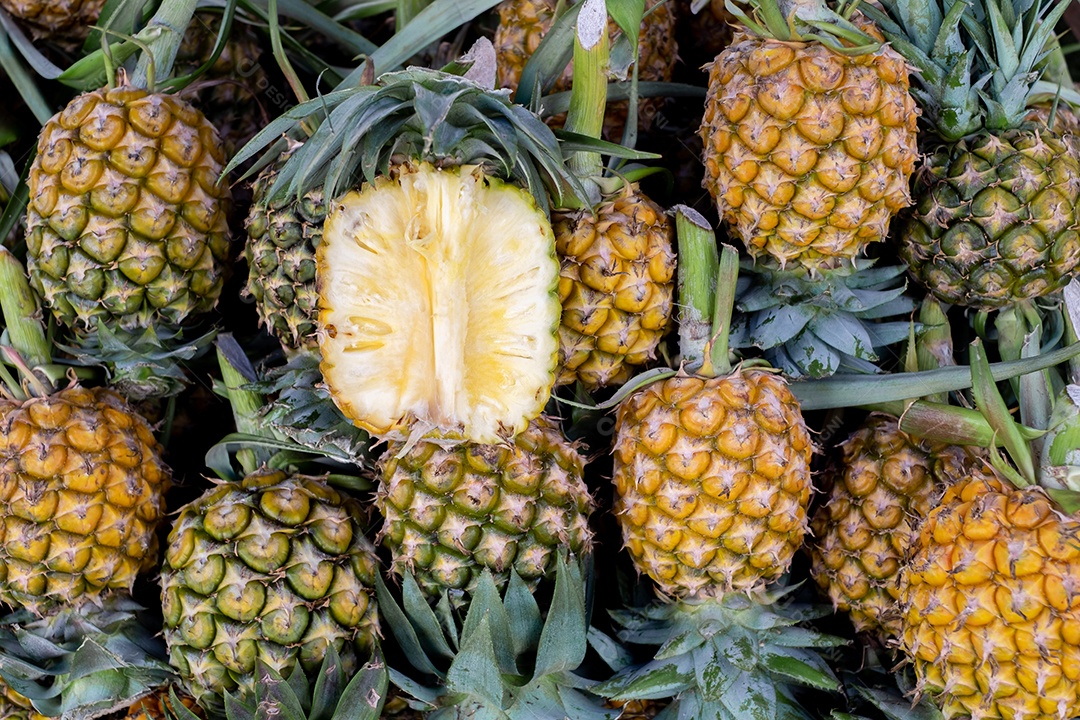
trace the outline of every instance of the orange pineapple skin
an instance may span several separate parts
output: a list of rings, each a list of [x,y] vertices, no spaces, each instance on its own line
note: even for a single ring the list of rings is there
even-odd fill
[[[740,32],[710,66],[705,113],[699,131],[704,147],[705,176],[702,185],[714,198],[719,214],[730,224],[754,258],[770,257],[783,266],[792,261],[811,268],[834,267],[859,255],[869,243],[884,240],[893,214],[912,203],[908,184],[918,156],[916,144],[917,105],[909,92],[908,68],[904,58],[887,46],[872,54],[845,57],[818,43],[785,43]],[[862,19],[861,29],[880,38],[878,30]]]
[[[55,607],[96,600],[110,590],[130,590],[137,574],[155,566],[157,557],[156,526],[165,513],[165,494],[171,483],[171,472],[161,459],[163,450],[146,421],[112,390],[75,387],[22,402],[0,398],[0,494],[0,600],[40,615]]]
[[[627,381],[637,368],[650,360],[671,325],[675,271],[674,228],[662,208],[631,185],[621,195],[604,202],[594,210],[560,211],[551,214],[560,266],[559,295],[563,309],[560,324],[559,385],[580,381],[590,390]]]
[[[1061,512],[1040,488],[1014,489],[986,467],[973,466],[967,480],[951,487],[920,529],[902,577],[901,605],[903,616],[902,648],[914,661],[920,689],[933,695],[947,718],[997,719],[1072,718],[1080,714],[1080,521]]]
[[[728,592],[756,590],[785,573],[808,528],[807,509],[812,491],[810,465],[813,446],[798,404],[782,377],[764,370],[746,370],[722,378],[703,378],[682,374],[650,385],[625,400],[617,410],[614,464],[615,508],[626,546],[638,570],[649,575],[668,596],[720,596]]]

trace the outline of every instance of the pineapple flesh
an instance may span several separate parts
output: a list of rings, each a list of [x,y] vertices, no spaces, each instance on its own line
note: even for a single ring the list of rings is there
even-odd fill
[[[442,170],[423,164],[398,167],[395,178],[384,177],[333,202],[318,249],[319,335],[323,376],[339,409],[357,425],[378,436],[417,437],[432,429],[470,441],[492,443],[517,434],[543,410],[554,382],[558,351],[557,331],[561,309],[557,293],[559,268],[550,222],[527,192],[484,174],[477,166]]]
[[[231,196],[227,184],[217,182],[224,166],[224,151],[216,130],[201,113],[177,97],[122,86],[81,94],[43,126],[28,181],[30,198],[27,209],[27,268],[33,285],[60,322],[69,327],[92,328],[97,320],[129,330],[183,322],[188,316],[213,309],[224,284],[229,250],[229,234],[226,217]]]
[[[138,572],[154,567],[157,553],[156,526],[165,513],[165,494],[172,476],[161,458],[163,450],[149,426],[120,396],[110,390],[73,387],[48,396],[21,401],[0,398],[0,454],[4,458],[0,481],[0,497],[4,510],[0,517],[0,600],[42,616],[59,607],[97,601],[110,590],[130,590]]]
[[[705,114],[699,131],[704,145],[705,185],[718,209],[754,258],[771,257],[782,267],[793,261],[812,269],[837,267],[859,255],[868,244],[885,239],[893,214],[912,203],[908,183],[916,162],[916,104],[909,92],[908,68],[903,58],[887,45],[869,54],[842,55],[817,42],[794,43],[759,37],[742,31],[710,67]],[[860,29],[880,39],[880,35],[870,23],[856,16]]]
[[[181,510],[172,530],[161,575],[164,630],[170,660],[199,704],[210,711],[221,711],[225,691],[253,697],[259,661],[286,678],[298,663],[309,673],[318,668],[329,646],[333,645],[352,675],[377,632],[378,622],[372,587],[378,567],[374,549],[361,532],[362,509],[318,478],[264,469],[213,489]]]
[[[498,586],[507,583],[512,568],[525,582],[533,584],[552,573],[557,554],[567,550],[581,556],[592,547],[588,519],[593,504],[583,479],[585,460],[553,422],[541,417],[515,438],[513,444],[462,444],[446,450],[434,442],[420,442],[403,454],[399,446],[391,445],[384,458],[377,504],[385,519],[382,542],[390,548],[395,573],[412,572],[421,588],[434,597],[445,589],[472,591],[484,568],[490,570]]]
[[[812,490],[809,464],[813,448],[799,405],[782,378],[768,371],[748,370],[725,377],[708,379],[682,375],[652,384],[623,402],[617,413],[614,468],[615,504],[625,543],[638,569],[649,575],[665,593],[676,596],[721,596],[732,591],[759,590],[785,572],[808,529],[807,510]]]

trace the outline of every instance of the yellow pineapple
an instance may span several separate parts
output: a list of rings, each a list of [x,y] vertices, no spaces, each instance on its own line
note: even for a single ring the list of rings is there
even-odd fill
[[[682,321],[701,326],[681,335],[682,369],[635,392],[621,402],[617,413],[613,478],[616,512],[626,548],[639,571],[648,575],[667,598],[648,607],[623,609],[616,616],[622,641],[661,646],[655,660],[623,667],[595,690],[612,700],[671,700],[665,715],[716,718],[801,716],[789,684],[797,679],[825,690],[839,686],[824,660],[809,649],[830,642],[813,632],[794,634],[785,631],[807,617],[805,608],[779,606],[786,589],[775,584],[786,572],[808,529],[807,511],[812,491],[810,461],[814,448],[798,402],[782,377],[770,369],[731,366],[727,337],[738,270],[738,253],[727,245],[718,261],[715,237],[705,220],[687,207],[678,208]],[[740,685],[738,713],[729,700],[735,683]]]
[[[500,21],[493,40],[497,55],[497,85],[516,90],[524,67],[555,20],[559,0],[529,0],[525,2],[505,0],[498,7]],[[675,12],[672,3],[648,0],[639,33],[639,81],[671,81],[677,54],[675,40]],[[615,141],[620,140],[627,115],[628,103],[620,100],[609,107],[604,126],[604,135]],[[663,100],[643,98],[639,105],[640,126],[647,130]],[[566,91],[571,88],[573,69],[572,63],[555,82],[550,92]],[[614,21],[609,19],[608,34],[614,39],[620,32]],[[562,115],[552,121],[562,124]]]
[[[673,305],[675,259],[672,241],[674,230],[661,208],[632,184],[592,209],[555,212],[552,223],[561,264],[559,294],[562,307],[560,330],[560,367],[558,385],[579,380],[589,389],[611,384],[623,384],[636,368],[651,359],[670,324]]]
[[[916,104],[910,93],[906,60],[882,42],[881,33],[858,13],[851,20],[878,49],[862,54],[838,53],[819,40],[798,37],[798,31],[821,34],[800,20],[800,3],[790,4],[791,18],[784,17],[776,0],[754,0],[754,8],[769,6],[773,12],[763,14],[769,35],[761,37],[743,28],[711,66],[704,118],[699,131],[703,141],[706,173],[703,184],[713,197],[720,215],[730,224],[754,258],[770,257],[782,267],[791,261],[813,269],[837,267],[858,256],[868,244],[883,240],[893,214],[911,203],[908,184],[916,159]]]

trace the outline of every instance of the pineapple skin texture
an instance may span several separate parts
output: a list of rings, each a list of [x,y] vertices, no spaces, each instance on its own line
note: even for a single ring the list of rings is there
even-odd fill
[[[266,197],[277,175],[278,165],[272,165],[260,173],[253,185],[253,202],[245,222],[247,234],[244,256],[250,270],[244,293],[253,299],[261,322],[287,349],[296,350],[302,349],[317,350],[318,292],[316,281],[316,250],[321,240],[328,209],[321,189],[313,189],[297,200],[272,203]]]
[[[35,39],[52,38],[59,40],[65,45],[85,38],[88,34],[90,26],[95,24],[105,4],[105,0],[0,0],[0,7],[15,17],[25,22]]]
[[[497,55],[496,82],[498,87],[517,89],[524,67],[554,23],[558,0],[505,0],[497,8],[500,20],[493,39]],[[646,12],[639,29],[639,81],[671,81],[677,57],[675,34],[676,15],[672,3],[646,0]],[[603,130],[604,136],[618,140],[622,135],[628,112],[628,101],[619,101],[607,104]],[[639,102],[640,127],[647,130],[663,102],[663,98],[641,98]],[[572,60],[552,87],[551,92],[569,91],[571,86],[573,66]],[[621,31],[609,16],[608,25],[609,37],[613,40]],[[550,122],[561,125],[565,115],[554,117]]]
[[[902,57],[886,45],[874,54],[844,57],[815,42],[800,46],[740,33],[710,66],[705,112],[699,132],[703,142],[705,171],[703,187],[713,196],[719,213],[732,227],[754,259],[771,257],[782,266],[794,261],[812,269],[835,267],[859,255],[868,244],[885,239],[892,216],[912,202],[908,186],[918,155],[916,144],[917,105],[909,93],[908,67]],[[880,38],[877,30],[863,19],[861,29]]]
[[[913,184],[917,205],[897,229],[901,258],[907,263],[913,276],[941,301],[981,309],[993,309],[1054,292],[1067,284],[1080,262],[1080,152],[1045,126],[1029,126],[1000,133],[984,132],[951,145],[939,147],[926,158]]]
[[[286,678],[298,662],[309,673],[316,671],[331,643],[353,671],[359,667],[359,655],[379,632],[373,586],[378,567],[373,548],[363,535],[360,523],[361,507],[316,478],[263,469],[238,482],[221,485],[182,509],[172,530],[161,575],[165,638],[173,666],[179,671],[187,689],[206,710],[221,711],[225,690],[250,697],[257,681],[256,664],[260,660]]]
[[[562,310],[560,329],[559,385],[580,381],[589,389],[627,382],[636,367],[649,362],[671,324],[675,270],[674,229],[660,207],[632,186],[623,194],[591,210],[553,213],[552,226],[560,262],[559,294]]]
[[[436,598],[443,590],[471,590],[486,567],[500,587],[509,580],[511,567],[531,586],[553,571],[557,554],[564,549],[579,555],[590,549],[592,537],[587,520],[594,505],[583,480],[585,459],[552,422],[540,416],[509,444],[459,444],[447,450],[434,442],[421,441],[400,457],[401,443],[390,444],[384,456],[376,504],[385,520],[381,540],[390,549],[394,573],[413,572],[422,591]]]
[[[812,491],[809,462],[814,449],[797,401],[779,375],[759,370],[749,370],[726,377],[710,379],[681,375],[649,385],[623,402],[617,412],[614,462],[615,510],[626,546],[638,570],[649,575],[667,595],[720,597],[729,592],[756,590],[785,573],[808,528],[807,509]]]
[[[838,610],[848,612],[857,630],[888,638],[898,637],[901,628],[899,607],[900,573],[920,523],[939,499],[945,488],[965,478],[972,463],[980,462],[981,450],[920,440],[900,431],[896,417],[875,413],[843,443],[841,465],[833,470],[829,495],[816,512],[811,523],[813,542],[809,545],[813,577]]]
[[[162,450],[148,423],[112,390],[75,388],[21,402],[0,398],[0,502],[5,510],[0,528],[0,600],[42,616],[58,606],[94,602],[111,590],[130,591],[138,572],[153,568],[157,559],[156,526],[165,513],[165,494],[171,483],[171,472],[161,459]]]
[[[228,186],[217,182],[225,161],[219,134],[200,112],[176,97],[128,87],[83,93],[44,125],[29,176],[30,199],[27,209],[27,264],[31,282],[61,324],[89,328],[99,319],[130,331],[167,323],[175,324],[215,306],[228,271],[229,233],[226,219],[231,196]]]
[[[1013,489],[988,470],[972,467],[967,480],[951,487],[917,532],[908,564],[902,574],[903,650],[913,659],[920,689],[934,695],[946,718],[993,719],[1074,718],[1080,709],[1080,521],[1062,514],[1040,489]]]

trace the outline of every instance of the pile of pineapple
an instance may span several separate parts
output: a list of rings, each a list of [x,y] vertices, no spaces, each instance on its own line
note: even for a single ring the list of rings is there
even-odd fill
[[[391,3],[0,0],[0,225],[0,716],[17,720],[327,720],[397,718],[520,720],[899,718],[1066,720],[1080,717],[1080,151],[1080,94],[1073,88],[1069,0],[427,0]]]

